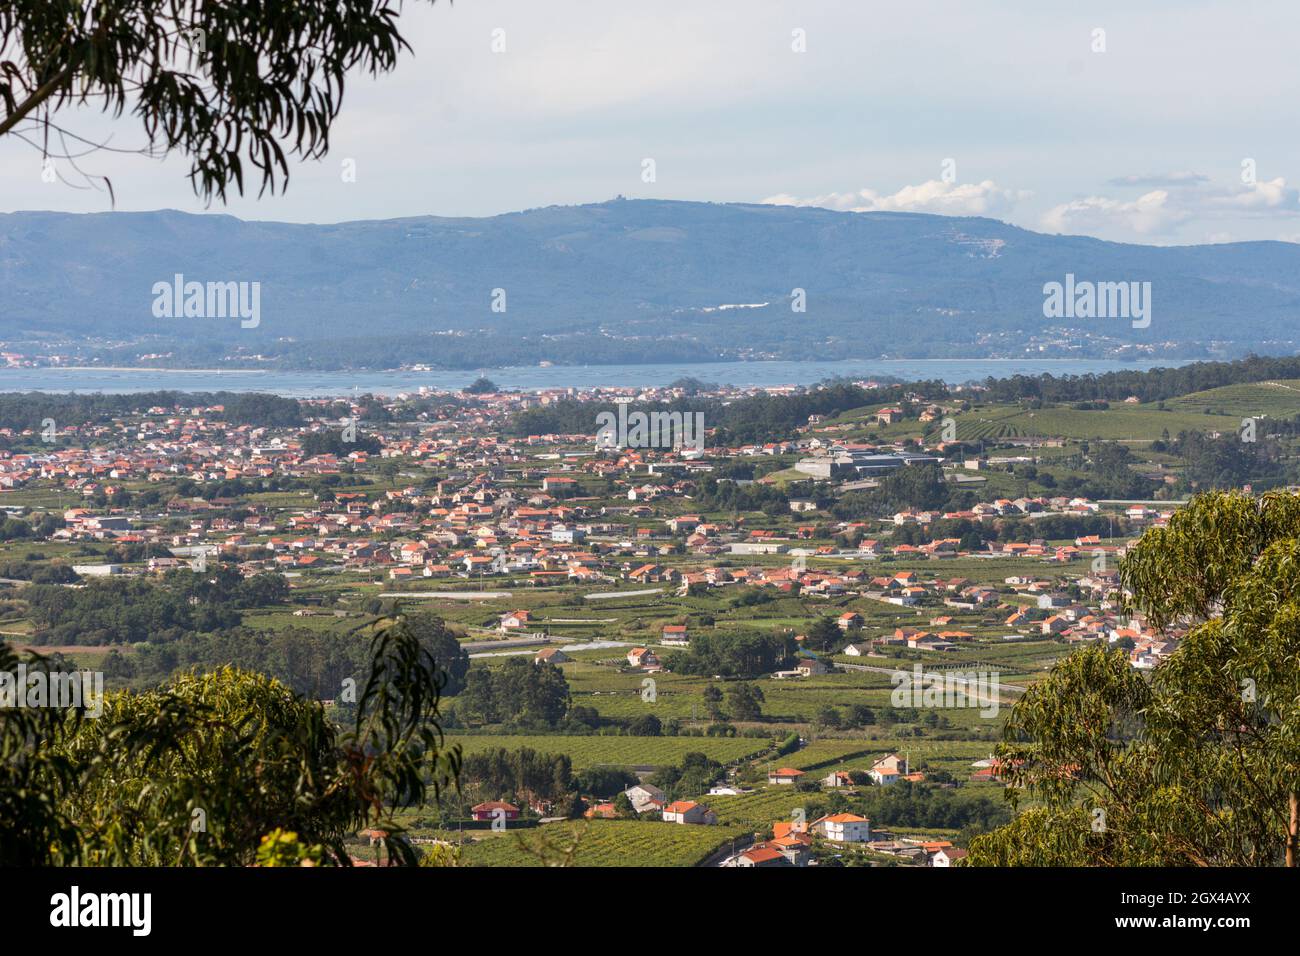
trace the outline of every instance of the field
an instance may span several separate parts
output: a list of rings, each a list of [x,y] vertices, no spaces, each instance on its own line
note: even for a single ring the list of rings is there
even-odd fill
[[[680,825],[654,821],[593,820],[550,824],[540,828],[492,835],[462,848],[462,863],[472,866],[543,866],[546,862],[535,853],[543,839],[561,852],[577,841],[572,863],[581,866],[697,866],[731,839],[749,834],[745,827]]]
[[[1150,441],[1158,439],[1166,429],[1172,436],[1183,430],[1235,429],[1234,423],[1212,418],[1190,408],[1176,408],[1170,403],[1165,411],[1152,404],[1111,404],[1108,409],[1078,410],[1067,406],[1030,410],[1015,406],[994,406],[980,407],[956,417],[958,439],[969,441],[1009,438],[1058,438]]]
[[[1287,418],[1300,414],[1300,380],[1283,380],[1229,386],[1198,392],[1172,399],[1167,403],[1168,407],[1204,414],[1206,410],[1239,418],[1260,416]]]

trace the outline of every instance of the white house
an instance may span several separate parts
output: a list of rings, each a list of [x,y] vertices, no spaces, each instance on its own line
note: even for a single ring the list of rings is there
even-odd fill
[[[930,859],[930,866],[938,868],[948,868],[952,866],[954,862],[967,856],[967,851],[959,848],[948,847],[940,849],[933,854]]]
[[[664,807],[662,814],[664,822],[700,825],[715,825],[717,821],[716,814],[705,805],[692,801],[675,801]]]
[[[796,784],[805,772],[794,768],[780,768],[768,772],[768,780],[769,784],[783,785],[791,785]]]
[[[813,827],[820,830],[828,841],[861,843],[870,841],[870,827],[868,818],[849,813],[842,813],[824,817],[814,822]]]
[[[905,760],[895,753],[886,756],[874,762],[871,768],[868,772],[875,784],[881,786],[896,783],[900,776],[907,771],[904,768]]]
[[[666,793],[659,788],[649,783],[641,783],[623,791],[632,804],[635,811],[639,813],[644,812],[645,810],[663,806],[666,800]]]

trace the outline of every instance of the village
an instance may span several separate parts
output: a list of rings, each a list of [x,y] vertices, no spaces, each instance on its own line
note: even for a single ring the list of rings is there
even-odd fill
[[[898,783],[921,792],[976,788],[991,799],[1003,788],[989,762],[1001,722],[975,708],[891,707],[891,677],[917,668],[993,675],[984,710],[1007,707],[1071,648],[1091,643],[1124,650],[1133,669],[1150,670],[1178,647],[1178,635],[1124,609],[1119,565],[1134,540],[1169,521],[1179,501],[1105,499],[1058,492],[1082,461],[1077,438],[963,435],[981,407],[977,388],[935,398],[895,389],[898,401],[845,414],[815,415],[771,440],[719,443],[716,429],[702,447],[611,447],[597,438],[596,410],[615,402],[681,402],[684,389],[429,393],[300,401],[293,424],[265,423],[223,404],[155,405],[96,420],[1,432],[0,502],[9,520],[35,529],[6,542],[7,640],[50,643],[78,659],[158,660],[157,635],[78,637],[78,627],[23,608],[26,587],[79,589],[232,569],[242,580],[283,580],[278,600],[240,612],[243,626],[288,633],[346,628],[382,607],[438,615],[473,668],[498,669],[514,658],[557,669],[566,684],[569,731],[524,726],[450,698],[451,735],[468,753],[515,742],[574,757],[573,770],[619,765],[641,782],[612,791],[574,794],[589,825],[613,819],[725,829],[705,856],[722,866],[835,863],[847,852],[873,864],[946,866],[962,857],[960,827],[899,827],[844,808]],[[554,800],[519,806],[510,792],[476,792],[483,799],[463,809],[472,824],[503,810],[505,825],[554,820]],[[705,788],[658,787],[650,779],[694,751],[717,763]],[[875,497],[923,474],[946,503],[889,507]],[[794,803],[769,818],[765,811],[801,789],[837,795],[824,812],[792,818]],[[753,633],[776,648],[769,664],[740,664],[729,644]],[[639,757],[629,749],[653,715],[652,736],[682,742],[666,757]],[[589,430],[524,431],[559,408],[590,423]],[[742,685],[767,703],[716,703]],[[757,391],[719,389],[707,401],[745,402]],[[795,762],[785,766],[776,750],[793,735]],[[490,825],[464,841],[468,848],[493,841]],[[777,389],[760,398],[797,400],[801,389]]]

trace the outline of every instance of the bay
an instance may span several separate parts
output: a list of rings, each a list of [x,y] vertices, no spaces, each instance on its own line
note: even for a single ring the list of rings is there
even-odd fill
[[[808,385],[833,377],[864,379],[887,376],[908,381],[938,379],[953,384],[1024,374],[1082,375],[1124,370],[1139,371],[1155,367],[1178,367],[1190,360],[1166,359],[1129,362],[1099,359],[1016,359],[786,361],[570,366],[536,366],[487,369],[477,372],[449,370],[413,371],[314,371],[111,368],[0,368],[0,391],[80,392],[117,394],[157,390],[263,392],[298,398],[341,396],[357,393],[392,395],[420,390],[448,391],[463,388],[481,373],[502,389],[531,391],[612,387],[657,387],[688,377],[720,385],[770,387],[786,385]]]

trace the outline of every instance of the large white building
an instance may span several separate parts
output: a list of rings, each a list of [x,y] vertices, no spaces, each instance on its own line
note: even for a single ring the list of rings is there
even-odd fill
[[[849,813],[842,813],[824,817],[815,822],[813,826],[821,831],[827,841],[840,842],[870,842],[870,826],[868,818]]]

